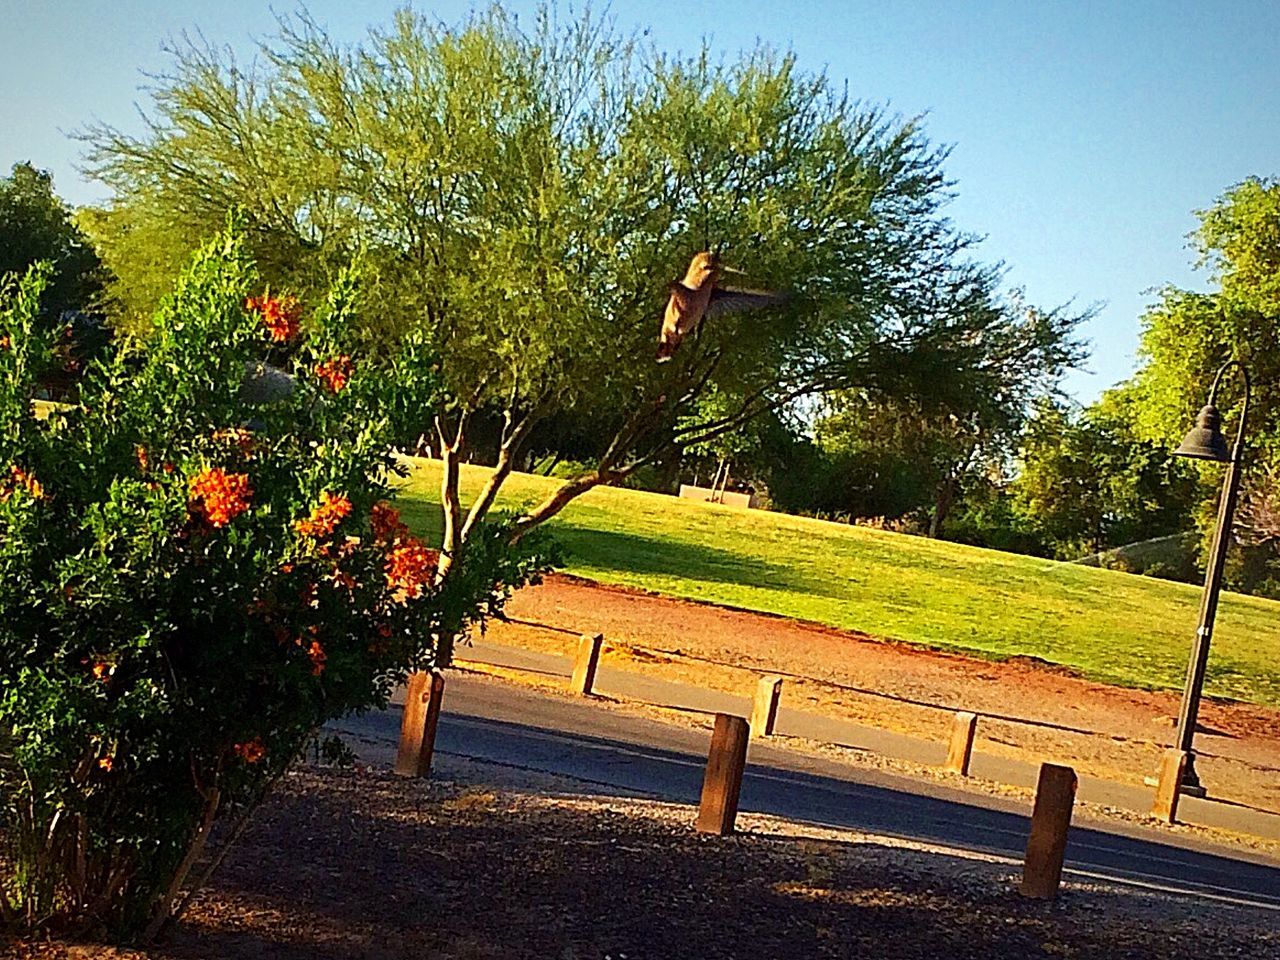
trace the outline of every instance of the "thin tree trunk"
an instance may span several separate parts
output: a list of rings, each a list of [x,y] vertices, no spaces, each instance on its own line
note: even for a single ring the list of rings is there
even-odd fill
[[[956,490],[956,481],[954,477],[947,476],[938,487],[935,505],[930,521],[928,536],[935,539],[940,537],[943,523],[947,517],[954,502]]]
[[[493,504],[500,489],[514,467],[516,454],[521,444],[538,418],[538,410],[527,415],[514,429],[505,430],[495,466],[480,493],[468,512],[459,537],[460,544],[465,544],[475,525],[483,519]],[[510,412],[508,411],[508,426],[510,423]]]
[[[717,497],[717,493],[725,467],[725,461],[722,457],[718,462],[711,486],[711,493],[710,502],[716,502]]]
[[[503,447],[499,452],[497,463],[477,498],[473,503],[462,526],[459,539],[465,545],[475,525],[485,516],[492,505],[501,486],[512,470],[514,458],[509,448]]]
[[[458,557],[461,540],[461,507],[459,493],[459,458],[461,449],[462,425],[454,443],[445,442],[442,434],[442,455],[441,504],[443,516],[443,532],[441,550],[438,566],[438,578],[442,580]]]
[[[156,907],[153,915],[142,935],[142,942],[151,943],[170,920],[172,905],[187,875],[202,853],[215,819],[220,800],[220,789],[212,786],[207,797],[204,813],[200,826],[163,897]]]

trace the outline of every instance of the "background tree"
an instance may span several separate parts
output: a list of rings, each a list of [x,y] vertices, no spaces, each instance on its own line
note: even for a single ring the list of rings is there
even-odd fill
[[[1018,475],[1010,487],[1014,502],[1029,528],[1035,531],[1052,555],[1067,560],[1123,545],[1184,532],[1197,492],[1193,471],[1171,455],[1167,447],[1138,439],[1131,434],[1124,411],[1117,410],[1118,398],[1106,397],[1076,416],[1057,404],[1043,403],[1038,408],[1023,437]]]
[[[0,274],[21,274],[37,262],[48,262],[54,271],[43,294],[42,309],[52,324],[58,322],[65,312],[90,310],[101,287],[102,276],[98,257],[75,221],[71,209],[54,193],[51,175],[24,162],[15,164],[8,177],[0,177]]]
[[[51,265],[51,273],[43,290],[40,314],[41,322],[49,331],[58,330],[57,362],[44,372],[42,388],[47,395],[62,396],[73,390],[86,363],[106,349],[110,335],[101,323],[100,300],[104,272],[97,255],[77,223],[72,211],[54,192],[51,175],[26,163],[17,163],[8,177],[0,177],[0,277],[23,274],[37,262]]]
[[[993,297],[993,272],[967,259],[973,242],[946,221],[945,152],[929,144],[918,124],[857,103],[821,76],[802,74],[791,57],[759,49],[730,62],[660,55],[590,17],[564,25],[544,10],[526,32],[497,6],[450,29],[406,11],[359,46],[342,48],[306,17],[286,22],[252,66],[238,65],[228,52],[190,43],[175,50],[173,72],[158,83],[147,133],[136,139],[102,127],[89,132],[91,169],[117,192],[94,224],[126,317],[142,308],[128,298],[153,290],[158,248],[184,250],[232,205],[244,209],[256,258],[273,284],[306,291],[358,248],[371,266],[377,296],[364,333],[373,350],[412,329],[425,332],[439,358],[444,397],[421,421],[442,461],[444,571],[483,517],[537,425],[561,416],[591,418],[597,434],[592,466],[528,511],[511,535],[518,537],[597,484],[620,482],[643,466],[829,391],[903,382],[899,371],[958,360],[980,377],[962,389],[980,398],[1012,356],[999,329],[1056,337],[1059,345],[1037,344],[1045,374],[1069,361],[1071,317],[1056,313],[1047,325],[1008,324],[1009,308]],[[694,251],[715,247],[762,286],[794,291],[791,306],[771,313],[715,319],[666,366],[652,362],[662,302]],[[500,425],[483,457],[496,467],[481,493],[465,510],[458,493],[458,464],[474,452],[472,426],[481,421]],[[723,400],[713,415],[697,401],[710,389]]]
[[[1217,368],[1232,355],[1244,362],[1253,376],[1253,397],[1247,434],[1250,447],[1244,501],[1256,505],[1268,501],[1268,479],[1280,463],[1280,181],[1252,178],[1228,189],[1212,207],[1198,213],[1201,223],[1192,238],[1199,252],[1199,265],[1207,269],[1214,289],[1200,293],[1167,286],[1144,318],[1140,350],[1142,365],[1134,378],[1120,389],[1134,435],[1167,449],[1177,445],[1205,399]],[[1239,515],[1248,549],[1229,566],[1229,579],[1238,588],[1257,589],[1269,581],[1280,581],[1280,554],[1263,529],[1250,530],[1248,525],[1265,514],[1248,508]],[[1201,504],[1194,516],[1205,531],[1211,525],[1221,468],[1202,464]],[[1218,399],[1229,431],[1240,412],[1244,392],[1236,381],[1226,383]]]
[[[913,517],[930,536],[942,536],[952,509],[969,488],[979,488],[1003,473],[1036,398],[1053,394],[1063,371],[1081,360],[1084,349],[1072,334],[1082,316],[1065,309],[1043,311],[1026,306],[1020,293],[1004,300],[996,294],[997,272],[985,274],[981,291],[953,321],[942,325],[895,357],[878,377],[855,389],[828,393],[814,428],[817,446],[836,468],[826,471],[833,481],[822,496],[824,510],[864,516]]]

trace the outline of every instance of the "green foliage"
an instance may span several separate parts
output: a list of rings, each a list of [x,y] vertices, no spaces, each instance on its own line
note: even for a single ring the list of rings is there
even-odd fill
[[[1,912],[7,923],[126,936],[155,933],[216,819],[249,810],[325,720],[383,704],[408,670],[447,662],[453,636],[501,606],[509,591],[535,577],[547,558],[535,540],[513,551],[495,524],[480,530],[482,544],[446,583],[435,582],[436,556],[401,527],[384,504],[400,466],[390,447],[402,412],[430,402],[439,384],[413,354],[366,355],[352,341],[360,309],[358,271],[342,271],[325,297],[300,305],[299,329],[288,297],[246,298],[262,289],[241,233],[228,229],[200,250],[156,312],[151,337],[90,368],[78,405],[31,417],[33,387],[50,360],[50,340],[36,318],[48,270],[38,266],[0,296],[0,737],[8,755],[0,766]],[[264,396],[259,363],[265,359],[293,376],[291,385]]]
[[[1000,475],[1035,399],[1053,393],[1063,372],[1081,360],[1084,348],[1074,335],[1075,326],[1090,313],[1075,314],[1064,308],[1047,312],[1027,307],[1019,294],[1005,300],[997,299],[987,279],[963,311],[908,352],[888,351],[876,373],[856,389],[827,393],[813,429],[818,461],[809,508],[863,516],[915,517],[935,536],[949,536],[944,525],[957,501],[967,493],[978,495],[993,477]]]
[[[1204,293],[1166,287],[1144,318],[1140,351],[1142,369],[1119,390],[1135,435],[1166,447],[1177,446],[1207,397],[1218,366],[1233,356],[1243,362],[1252,376],[1253,390],[1249,419],[1245,501],[1267,498],[1262,490],[1280,465],[1280,279],[1280,181],[1252,178],[1227,190],[1212,207],[1199,213],[1201,226],[1192,237],[1217,289]],[[1241,511],[1246,556],[1231,558],[1228,581],[1247,589],[1258,589],[1269,581],[1280,581],[1280,560],[1274,540],[1248,528],[1250,511]],[[1214,464],[1200,465],[1202,505],[1191,513],[1207,539],[1214,515],[1213,502],[1221,480],[1221,468]],[[1225,419],[1224,430],[1233,433],[1243,406],[1243,383],[1232,373],[1217,397]]]

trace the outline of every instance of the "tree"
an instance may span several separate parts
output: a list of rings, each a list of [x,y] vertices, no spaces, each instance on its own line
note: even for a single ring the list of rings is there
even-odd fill
[[[1197,491],[1192,472],[1163,446],[1135,438],[1129,429],[1123,396],[1107,395],[1099,402],[1076,416],[1057,404],[1043,403],[1037,407],[1021,441],[1019,472],[1011,487],[1014,503],[1029,525],[1059,558],[1066,559],[1185,531]]]
[[[21,274],[37,262],[50,262],[54,271],[43,294],[42,311],[56,323],[66,312],[88,310],[101,286],[100,266],[96,253],[74,221],[72,212],[54,192],[51,175],[24,162],[15,164],[9,176],[0,178],[0,274]]]
[[[442,483],[444,574],[487,512],[537,424],[562,415],[590,418],[599,436],[594,465],[527,512],[510,532],[517,539],[598,483],[619,483],[643,465],[735,430],[755,417],[834,390],[893,383],[900,368],[963,356],[1005,362],[984,336],[1006,309],[993,299],[994,272],[966,259],[973,242],[946,221],[945,151],[931,146],[917,123],[859,104],[822,77],[802,73],[791,56],[758,49],[730,62],[661,55],[590,17],[562,26],[544,9],[527,32],[496,6],[450,29],[406,10],[356,48],[340,47],[307,17],[285,22],[253,66],[241,66],[225,51],[190,43],[175,50],[173,72],[159,82],[147,133],[136,139],[103,127],[89,131],[90,169],[117,191],[94,233],[120,283],[120,310],[140,312],[129,291],[148,293],[160,251],[186,248],[232,205],[248,217],[251,244],[266,275],[279,287],[309,291],[358,248],[375,275],[376,304],[363,331],[373,350],[412,329],[426,334],[439,360],[445,398],[422,421],[444,463]],[[652,362],[662,302],[694,250],[717,248],[761,285],[795,292],[791,306],[768,314],[715,319],[667,365]],[[489,482],[465,510],[458,493],[458,465],[471,452],[471,426],[480,419],[498,423]],[[713,389],[721,400],[714,413],[698,399]]]
[[[47,263],[53,269],[44,286],[40,314],[42,326],[59,332],[58,362],[45,371],[42,387],[47,396],[64,396],[73,390],[86,363],[104,351],[111,338],[103,325],[99,301],[104,273],[97,255],[65,203],[54,193],[51,175],[26,163],[17,163],[8,177],[0,178],[0,277],[21,275],[36,263]]]
[[[1035,401],[1055,392],[1062,373],[1082,359],[1083,346],[1074,336],[1074,327],[1092,311],[1076,314],[1065,308],[1047,311],[1027,307],[1020,291],[1004,302],[995,295],[994,276],[988,280],[992,287],[948,330],[915,348],[893,365],[893,377],[857,390],[836,392],[825,398],[826,409],[815,428],[821,449],[879,480],[868,493],[878,502],[877,515],[924,514],[929,536],[942,537],[949,513],[969,485],[981,485],[989,475],[1001,473]]]

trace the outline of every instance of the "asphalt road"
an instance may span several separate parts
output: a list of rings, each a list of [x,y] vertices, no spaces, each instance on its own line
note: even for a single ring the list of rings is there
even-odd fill
[[[671,801],[697,803],[710,734],[504,683],[452,675],[448,681],[436,745],[439,753],[574,778],[586,793],[628,792]],[[956,790],[931,781],[858,768],[752,742],[739,810],[1022,858],[1029,827],[1028,803]],[[1280,862],[1136,824],[1085,820],[1077,815],[1067,847],[1067,872],[1137,884],[1150,888],[1280,908]],[[385,712],[341,721],[339,728],[379,747],[381,759],[392,757],[400,720],[399,706]]]

